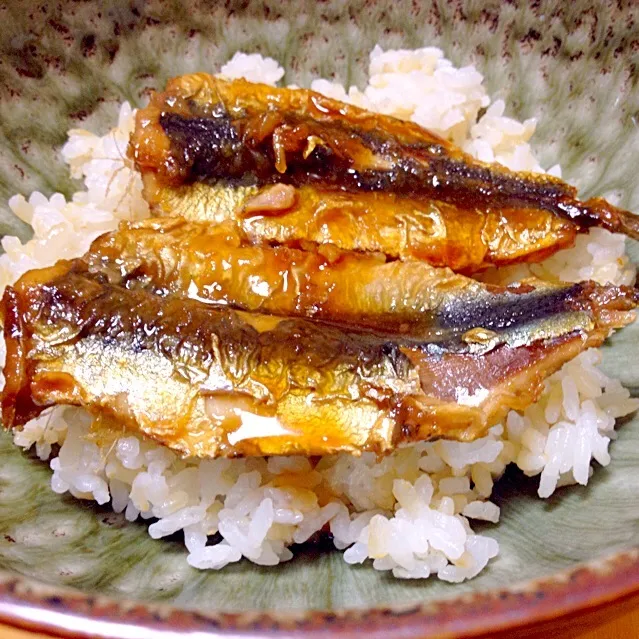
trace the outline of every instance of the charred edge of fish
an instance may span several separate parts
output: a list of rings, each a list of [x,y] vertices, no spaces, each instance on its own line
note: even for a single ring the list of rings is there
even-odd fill
[[[310,183],[330,184],[340,187],[339,174],[349,169],[350,163],[339,158],[326,146],[317,146],[312,154],[305,159],[301,155],[295,165],[299,170],[294,173],[281,174],[275,170],[275,160],[272,144],[265,144],[260,148],[250,148],[243,142],[228,116],[214,117],[187,117],[173,113],[167,112],[160,115],[160,124],[179,155],[183,167],[188,169],[188,182],[219,183],[237,186],[253,186],[283,182],[298,186]]]
[[[189,182],[208,182],[211,178],[235,186],[252,186],[258,183],[257,177],[246,171],[248,163],[259,162],[259,158],[250,156],[249,150],[243,145],[228,115],[223,114],[213,118],[189,118],[170,112],[165,112],[160,115],[160,124],[179,154],[181,165],[189,170]]]

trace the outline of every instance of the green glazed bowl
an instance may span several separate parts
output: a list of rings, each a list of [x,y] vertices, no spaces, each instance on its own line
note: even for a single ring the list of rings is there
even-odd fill
[[[103,132],[115,121],[121,100],[143,105],[150,88],[162,87],[168,77],[198,70],[215,70],[237,50],[274,56],[287,70],[284,82],[309,83],[312,78],[334,76],[346,84],[363,84],[369,52],[378,41],[383,48],[438,45],[456,65],[475,64],[485,76],[490,95],[504,98],[512,115],[521,119],[535,115],[540,122],[534,142],[543,166],[558,162],[584,195],[618,193],[625,207],[639,211],[639,5],[598,1],[544,2],[370,0],[307,2],[288,0],[205,2],[35,2],[25,0],[0,4],[0,233],[28,237],[28,229],[11,214],[5,202],[13,193],[71,193],[77,189],[57,153],[68,129],[77,126]],[[151,540],[143,523],[128,524],[119,515],[50,491],[48,466],[14,448],[7,433],[0,435],[0,620],[65,636],[168,637],[179,630],[226,635],[327,635],[469,636],[542,621],[595,606],[639,590],[639,417],[621,425],[609,468],[597,470],[588,486],[560,490],[549,501],[536,498],[536,482],[508,472],[495,497],[502,509],[502,522],[486,531],[500,542],[501,553],[478,578],[463,584],[395,580],[368,565],[349,567],[339,554],[321,546],[301,550],[294,560],[273,569],[242,562],[218,572],[190,569],[180,540]],[[604,368],[639,394],[639,329],[636,324],[618,333],[604,350]]]

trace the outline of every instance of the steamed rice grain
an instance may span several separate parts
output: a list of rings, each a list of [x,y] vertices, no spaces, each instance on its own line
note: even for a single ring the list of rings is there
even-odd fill
[[[371,560],[374,569],[389,571],[397,578],[426,578],[433,575],[452,583],[475,577],[500,550],[494,538],[473,533],[471,520],[499,522],[499,507],[489,500],[495,482],[509,464],[515,464],[528,476],[539,476],[539,497],[549,497],[559,485],[588,483],[594,461],[605,466],[610,462],[609,445],[614,435],[615,420],[636,410],[639,404],[619,382],[605,376],[599,368],[600,352],[591,348],[547,380],[541,399],[521,414],[513,412],[483,438],[471,443],[441,441],[404,446],[380,461],[372,454],[327,456],[318,461],[297,457],[200,460],[184,459],[140,436],[127,434],[104,446],[86,439],[92,419],[83,409],[60,406],[45,412],[14,434],[14,443],[48,461],[56,444],[60,450],[50,461],[52,490],[110,506],[129,520],[150,519],[149,534],[157,539],[182,531],[189,565],[199,569],[219,569],[244,558],[261,565],[273,565],[292,559],[291,545],[305,542],[319,531],[328,530],[347,563],[356,564]],[[521,123],[505,116],[503,101],[491,102],[475,67],[455,68],[437,48],[384,51],[377,46],[370,55],[369,84],[362,90],[318,78],[311,87],[329,96],[425,125],[485,162],[498,161],[512,169],[543,172],[528,143],[536,127],[533,119]],[[61,194],[14,196],[8,204],[15,214],[33,227],[34,237],[25,244],[13,237],[3,237],[0,261],[0,290],[30,269],[54,264],[58,259],[81,256],[98,235],[116,228],[120,220],[142,219],[150,214],[141,194],[141,179],[125,158],[128,136],[133,126],[133,112],[126,102],[121,109],[118,125],[103,138],[83,130],[72,130],[62,152],[72,176],[84,179],[85,188],[68,201]],[[541,264],[493,271],[483,277],[502,282],[533,274],[547,279],[582,280],[627,284],[634,281],[635,270],[625,254],[624,238],[598,228],[578,238],[576,247],[561,252]],[[275,84],[285,71],[272,59],[238,53],[220,71],[225,76]],[[221,542],[207,545],[216,533]],[[560,176],[559,166],[547,171]]]

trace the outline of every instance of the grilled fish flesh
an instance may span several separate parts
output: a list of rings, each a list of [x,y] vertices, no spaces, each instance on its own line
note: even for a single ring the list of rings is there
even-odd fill
[[[49,406],[67,404],[84,406],[112,428],[140,433],[184,455],[203,457],[287,454],[319,455],[340,451],[385,453],[401,442],[444,437],[468,442],[482,435],[510,409],[521,410],[537,398],[546,377],[585,348],[600,344],[612,329],[631,322],[638,295],[633,289],[582,284],[571,293],[577,305],[580,299],[586,318],[578,314],[562,335],[514,347],[504,344],[482,354],[455,348],[425,342],[418,344],[299,319],[281,319],[208,306],[198,301],[110,284],[105,274],[89,272],[81,260],[29,272],[3,294],[1,308],[7,352],[2,407],[3,424],[8,428],[17,428]]]
[[[170,80],[166,92],[155,94],[147,107],[139,111],[128,151],[144,179],[145,196],[158,215],[177,214],[196,220],[236,219],[255,241],[332,243],[342,249],[381,251],[392,257],[410,256],[465,272],[522,261],[539,260],[572,243],[577,233],[595,225],[639,239],[639,218],[598,198],[580,201],[574,188],[554,177],[509,171],[500,165],[478,162],[450,143],[412,123],[362,110],[307,90],[275,88],[239,80],[228,81],[201,73]]]

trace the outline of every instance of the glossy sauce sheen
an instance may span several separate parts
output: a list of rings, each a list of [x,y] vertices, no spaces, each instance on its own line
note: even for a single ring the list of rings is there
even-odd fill
[[[392,259],[424,261],[434,266],[449,267],[457,272],[472,273],[490,266],[507,265],[523,261],[538,261],[573,243],[578,230],[575,225],[546,211],[514,209],[484,212],[458,208],[446,203],[405,198],[391,193],[349,193],[307,186],[292,190],[291,203],[286,206],[261,208],[257,204],[267,199],[271,191],[284,185],[262,187],[211,185],[199,183],[175,187],[160,184],[153,174],[146,172],[143,176],[145,196],[157,216],[180,216],[189,220],[214,223],[234,222],[239,232],[256,244],[276,244],[294,248],[330,244],[340,249],[362,252],[379,252]]]
[[[144,177],[148,199],[162,210],[162,202],[183,184],[225,184],[227,188],[262,188],[280,182],[300,191],[290,213],[298,213],[296,238],[317,241],[317,237],[305,237],[303,222],[322,212],[321,204],[346,192],[360,210],[375,211],[379,206],[386,228],[393,229],[392,210],[399,208],[397,202],[386,204],[388,198],[406,198],[405,209],[436,207],[435,217],[451,228],[449,233],[431,233],[439,251],[426,252],[421,258],[468,272],[493,264],[541,258],[573,242],[575,233],[594,225],[639,237],[638,218],[599,199],[579,202],[574,188],[556,178],[526,173],[514,173],[500,166],[480,163],[445,141],[414,124],[365,111],[305,90],[278,89],[241,80],[229,82],[200,73],[171,80],[166,92],[154,95],[149,106],[138,112],[129,152]],[[501,247],[497,236],[489,247],[490,230],[517,223],[518,215],[525,219],[531,234],[516,234]],[[465,255],[463,250],[472,251],[477,240],[486,245],[483,256]],[[351,246],[325,238],[342,248],[371,249],[356,243]],[[453,249],[445,239],[461,235]],[[466,223],[455,225],[456,216],[464,218]],[[312,191],[320,192],[313,203]],[[373,194],[383,194],[377,202]],[[476,224],[467,223],[474,215]]]
[[[340,451],[385,453],[401,442],[446,437],[469,441],[482,435],[510,409],[522,409],[536,398],[546,377],[587,346],[601,343],[610,329],[633,320],[634,294],[611,288],[583,289],[584,305],[593,309],[591,330],[577,330],[517,347],[501,345],[483,354],[443,351],[439,345],[401,341],[300,319],[285,319],[243,314],[171,295],[164,297],[144,289],[131,290],[108,282],[106,274],[90,274],[82,261],[58,263],[55,267],[29,272],[5,292],[1,305],[8,356],[4,371],[7,382],[2,396],[3,424],[17,428],[52,404],[81,404],[106,422],[137,431],[180,453],[202,457],[285,454],[325,454]]]
[[[179,219],[150,219],[137,224],[123,223],[117,231],[98,238],[84,258],[92,272],[107,274],[111,282],[133,287],[142,287],[238,309],[278,315],[303,317],[347,324],[359,330],[366,328],[385,333],[403,335],[405,340],[439,342],[443,348],[479,351],[488,350],[500,343],[518,344],[592,328],[591,300],[595,298],[597,287],[588,283],[552,285],[532,280],[506,288],[484,284],[442,268],[435,268],[418,261],[384,261],[384,256],[340,251],[321,246],[306,251],[284,247],[256,246],[239,236],[230,225],[187,222]],[[631,289],[618,289],[621,299],[633,299]],[[485,334],[467,334],[477,328],[483,329]]]

